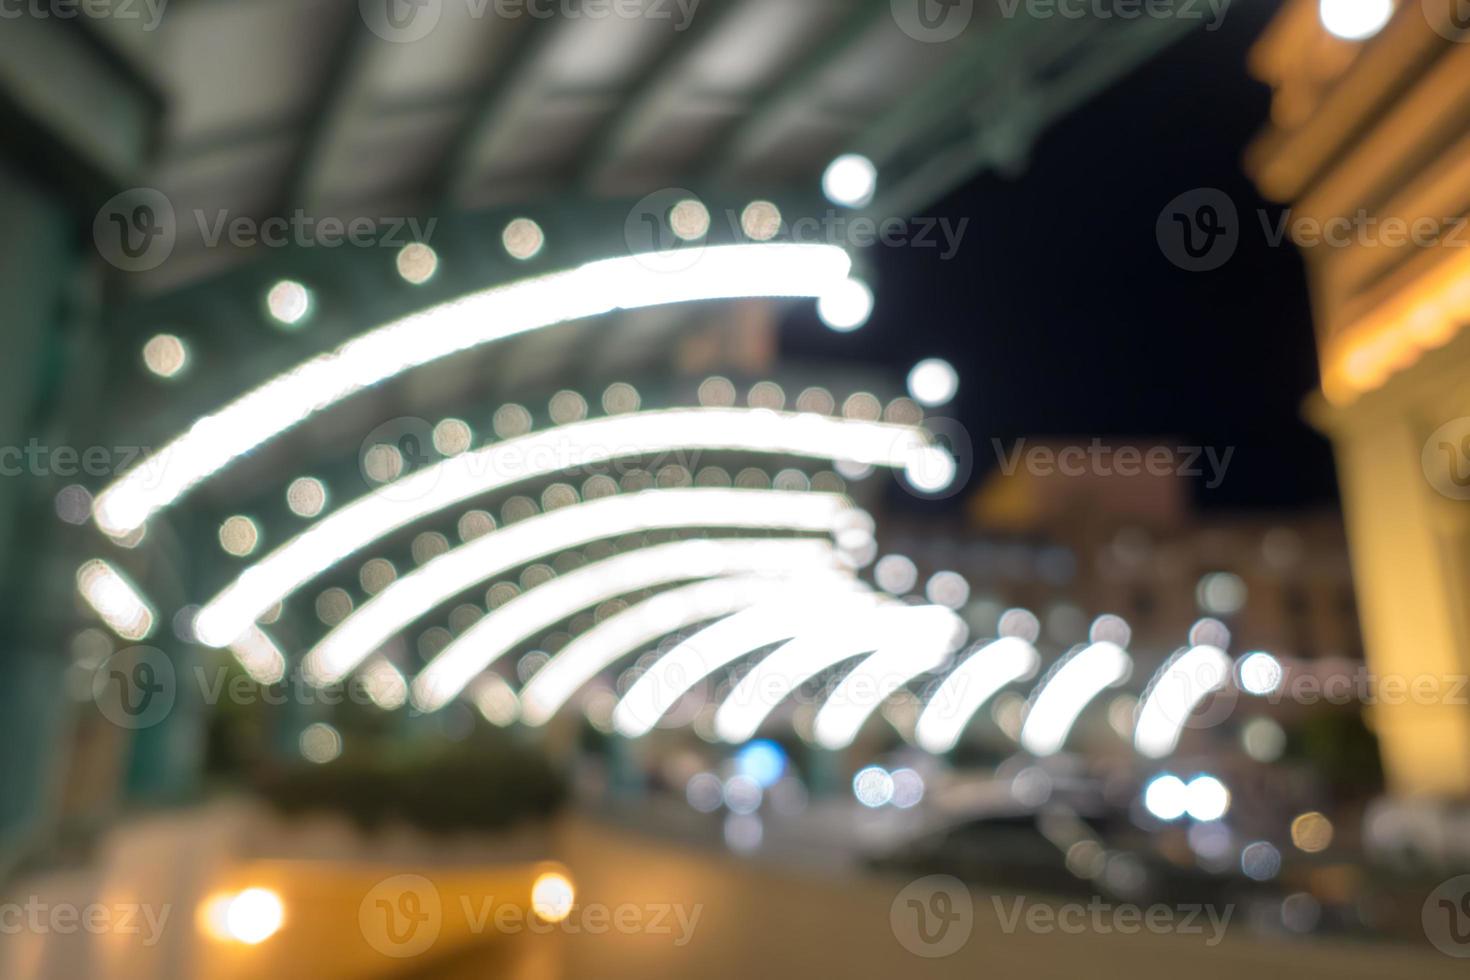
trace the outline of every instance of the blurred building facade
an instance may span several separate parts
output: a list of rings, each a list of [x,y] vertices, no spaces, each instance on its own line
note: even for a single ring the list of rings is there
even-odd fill
[[[1470,670],[1470,479],[1470,316],[1470,246],[1465,191],[1470,182],[1470,44],[1462,6],[1448,0],[1401,3],[1378,34],[1361,43],[1332,36],[1324,26],[1315,1],[1291,0],[1253,49],[1253,71],[1274,88],[1270,123],[1248,152],[1247,165],[1266,196],[1290,205],[1288,228],[1303,254],[1313,292],[1323,391],[1309,405],[1310,416],[1334,442],[1369,665],[1381,677],[1438,676],[1447,692]],[[1373,710],[1392,790],[1405,797],[1464,800],[1470,793],[1470,706],[1448,696],[1430,703],[1379,705]]]
[[[1085,639],[1087,626],[1100,613],[1118,614],[1131,625],[1135,650],[1158,659],[1187,644],[1192,625],[1203,617],[1216,617],[1232,630],[1234,652],[1265,650],[1286,658],[1358,660],[1362,654],[1348,553],[1340,520],[1330,511],[1273,515],[1199,513],[1192,504],[1192,480],[1177,473],[1067,473],[1055,468],[1036,471],[1020,468],[1009,474],[996,470],[977,488],[963,516],[943,528],[889,519],[883,548],[912,558],[924,578],[946,569],[960,572],[970,584],[972,627],[977,636],[992,635],[999,612],[1013,605],[1033,610],[1041,620],[1044,642],[1064,648]],[[1029,449],[1055,455],[1087,443],[1041,441]],[[1110,446],[1144,455],[1149,445]]]

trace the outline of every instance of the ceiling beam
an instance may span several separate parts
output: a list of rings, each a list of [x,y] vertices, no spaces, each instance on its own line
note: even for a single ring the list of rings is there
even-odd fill
[[[845,56],[856,43],[891,13],[891,0],[861,0],[855,3],[855,10],[826,40],[802,58],[758,99],[741,121],[710,150],[698,171],[707,171],[714,182],[728,182],[740,163],[770,127],[795,105],[810,97],[810,90],[817,79]]]
[[[366,97],[366,78],[372,46],[380,40],[369,28],[357,4],[349,4],[331,50],[318,88],[320,92],[305,123],[301,138],[287,170],[277,214],[289,214],[294,208],[311,206],[317,199],[319,190],[326,178],[326,165],[334,142],[346,128]]]
[[[1030,68],[1030,75],[1020,96],[1004,96],[992,90],[976,108],[979,119],[967,137],[924,149],[922,165],[915,167],[881,190],[868,212],[888,214],[909,214],[943,197],[987,166],[1014,164],[1013,154],[1024,153],[1039,131],[1140,64],[1144,59],[1180,37],[1195,23],[1163,17],[1130,22],[1126,26],[1087,32],[1085,48],[1077,51],[1078,41],[1049,44],[1048,59]]]
[[[460,127],[450,142],[443,161],[437,185],[442,204],[449,205],[471,190],[477,177],[477,153],[480,147],[491,140],[519,89],[528,81],[537,64],[553,42],[564,18],[535,19],[527,18],[515,39],[508,45],[509,53],[492,72],[468,110]],[[564,0],[568,5],[580,5],[580,0]]]
[[[649,119],[654,118],[667,94],[676,88],[680,75],[698,59],[700,45],[745,6],[745,0],[719,0],[714,11],[702,8],[682,34],[677,32],[642,70],[588,142],[575,183],[584,190],[595,186],[611,165],[633,146]]]

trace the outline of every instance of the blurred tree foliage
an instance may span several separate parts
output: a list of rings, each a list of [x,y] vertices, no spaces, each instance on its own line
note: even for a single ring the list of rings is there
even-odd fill
[[[303,765],[265,771],[254,782],[261,795],[287,813],[328,810],[344,813],[366,828],[398,820],[435,832],[496,829],[551,815],[565,799],[565,784],[540,751],[502,732],[482,730],[461,742],[420,739],[409,745],[366,745],[325,765]]]
[[[1340,798],[1355,798],[1375,795],[1382,791],[1384,779],[1376,736],[1366,727],[1360,712],[1325,706],[1303,719],[1293,732],[1291,749],[1293,754],[1309,762]]]

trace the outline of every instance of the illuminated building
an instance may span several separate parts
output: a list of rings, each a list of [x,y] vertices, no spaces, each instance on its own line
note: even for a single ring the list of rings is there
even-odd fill
[[[1296,0],[1285,5],[1253,50],[1252,70],[1273,87],[1270,123],[1247,152],[1247,167],[1266,196],[1290,206],[1288,229],[1304,258],[1312,292],[1323,389],[1309,404],[1309,416],[1334,442],[1369,665],[1379,675],[1458,677],[1470,670],[1470,546],[1470,485],[1470,398],[1470,239],[1464,190],[1470,177],[1470,120],[1460,108],[1470,94],[1470,50],[1461,9],[1449,0],[1402,3],[1385,24],[1339,20],[1347,6]],[[1470,794],[1470,707],[1441,702],[1378,707],[1373,714],[1392,791],[1403,797],[1463,798]]]

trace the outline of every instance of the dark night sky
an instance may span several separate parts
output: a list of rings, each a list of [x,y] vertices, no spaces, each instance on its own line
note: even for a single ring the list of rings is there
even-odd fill
[[[1280,212],[1261,200],[1240,166],[1243,149],[1267,116],[1269,90],[1245,73],[1246,52],[1275,6],[1244,0],[1232,6],[1219,31],[1196,30],[1043,134],[1024,173],[1015,179],[985,174],[924,213],[971,220],[958,256],[944,263],[936,249],[877,248],[876,315],[857,335],[833,336],[803,311],[784,333],[788,354],[889,361],[898,373],[925,356],[947,357],[961,373],[962,396],[950,409],[974,437],[977,472],[994,463],[991,438],[1062,436],[1166,437],[1173,443],[1236,448],[1226,479],[1218,489],[1196,488],[1202,508],[1296,509],[1336,499],[1329,447],[1300,417],[1302,398],[1316,385],[1316,362],[1302,265],[1290,244],[1269,245],[1256,210],[1265,207],[1272,222]],[[1160,211],[1174,196],[1197,187],[1220,187],[1235,201],[1241,220],[1240,246],[1224,267],[1208,273],[1179,270],[1161,253],[1154,230]]]

